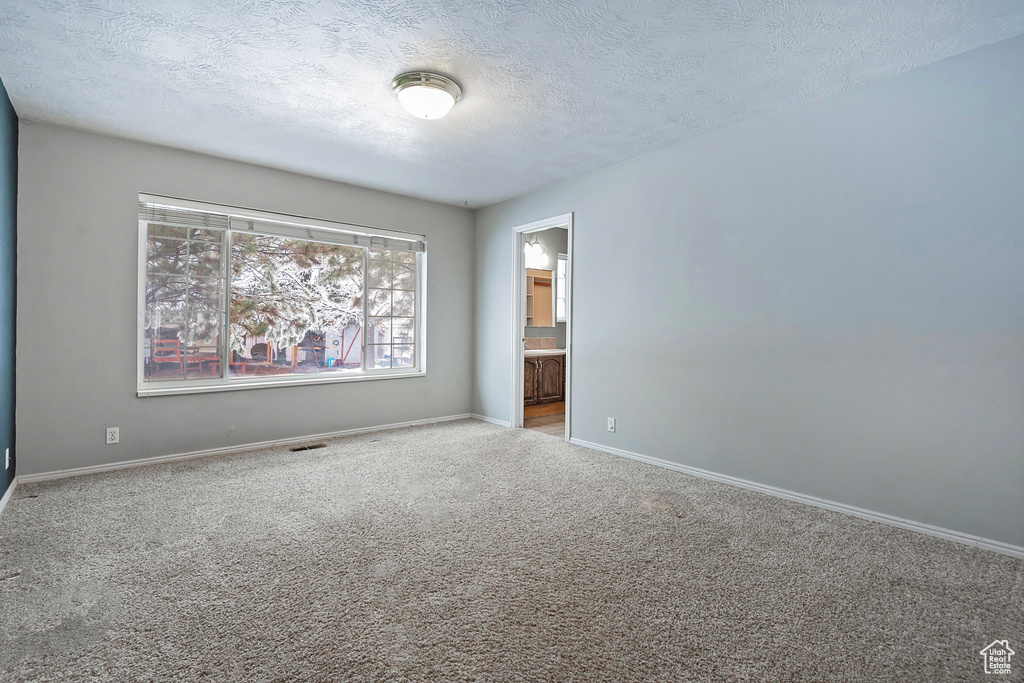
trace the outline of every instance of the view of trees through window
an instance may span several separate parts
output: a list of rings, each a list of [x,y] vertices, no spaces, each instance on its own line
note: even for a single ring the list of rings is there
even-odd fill
[[[229,366],[231,376],[328,372],[361,367],[364,249],[354,247],[254,234],[233,233],[231,251],[230,332],[232,359]]]
[[[222,253],[224,231],[150,224],[147,245],[146,313],[146,379],[188,379],[221,375],[221,354],[219,347],[225,321],[223,306],[224,271]]]
[[[221,230],[148,223],[147,232],[144,353],[144,380],[149,381],[333,373],[364,369],[415,368],[417,266],[414,252],[376,249],[236,231]]]
[[[368,364],[375,368],[409,368],[415,366],[414,343],[415,321],[415,292],[416,278],[414,253],[385,250],[370,250],[368,285],[369,289],[368,312],[369,333],[367,351],[369,358]]]

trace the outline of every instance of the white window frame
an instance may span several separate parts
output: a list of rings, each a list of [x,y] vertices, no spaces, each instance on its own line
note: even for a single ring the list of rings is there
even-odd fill
[[[555,323],[563,323],[567,321],[566,312],[566,283],[568,268],[568,254],[558,253],[556,261],[555,278],[556,285],[554,289],[554,299],[553,307],[554,311]],[[561,301],[563,314],[560,318],[558,315],[558,302]]]
[[[367,285],[369,248],[358,246],[364,251],[362,332],[360,336],[362,368],[323,374],[298,376],[292,375],[265,376],[229,379],[230,345],[230,250],[231,230],[226,230],[222,246],[222,266],[228,270],[224,280],[225,316],[223,337],[221,341],[222,373],[220,378],[145,381],[145,337],[148,221],[140,218],[138,224],[137,375],[137,395],[141,397],[231,391],[331,383],[355,382],[420,377],[426,376],[426,327],[427,249],[416,253],[415,337],[414,342],[415,364],[413,368],[368,368],[367,321],[368,290]],[[225,215],[244,219],[265,220],[306,228],[376,238],[422,241],[426,245],[426,236],[325,220],[157,195],[140,193],[138,202]],[[260,229],[256,233],[274,235],[273,231]]]

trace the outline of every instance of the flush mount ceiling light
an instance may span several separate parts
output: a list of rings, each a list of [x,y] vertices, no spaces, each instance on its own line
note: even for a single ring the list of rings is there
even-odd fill
[[[461,87],[453,80],[443,75],[431,72],[414,71],[400,74],[392,80],[392,89],[405,109],[416,117],[427,119],[436,119],[445,115],[462,96]]]

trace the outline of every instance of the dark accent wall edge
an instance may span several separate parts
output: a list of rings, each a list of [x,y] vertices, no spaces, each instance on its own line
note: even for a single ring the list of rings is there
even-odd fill
[[[0,496],[7,492],[15,476],[15,374],[17,269],[16,265],[17,233],[18,118],[4,86],[0,80],[0,474]],[[5,457],[9,451],[9,463]]]

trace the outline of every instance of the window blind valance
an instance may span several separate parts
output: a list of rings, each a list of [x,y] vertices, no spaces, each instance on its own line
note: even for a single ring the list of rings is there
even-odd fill
[[[300,240],[306,240],[373,249],[383,249],[413,252],[425,252],[425,240],[422,236],[388,233],[382,230],[378,235],[371,229],[347,230],[343,227],[329,228],[322,225],[276,220],[258,216],[230,213],[221,213],[199,209],[179,207],[140,201],[139,206],[139,219],[143,221],[195,227],[222,229],[271,235]]]
[[[302,240],[307,240],[375,249],[384,249],[415,252],[422,252],[426,249],[423,241],[411,239],[402,239],[377,235],[326,229],[317,227],[231,215],[229,220],[231,230],[260,233]]]
[[[196,211],[140,202],[139,207],[139,219],[146,222],[163,223],[205,228],[228,229],[229,225],[229,215]]]

